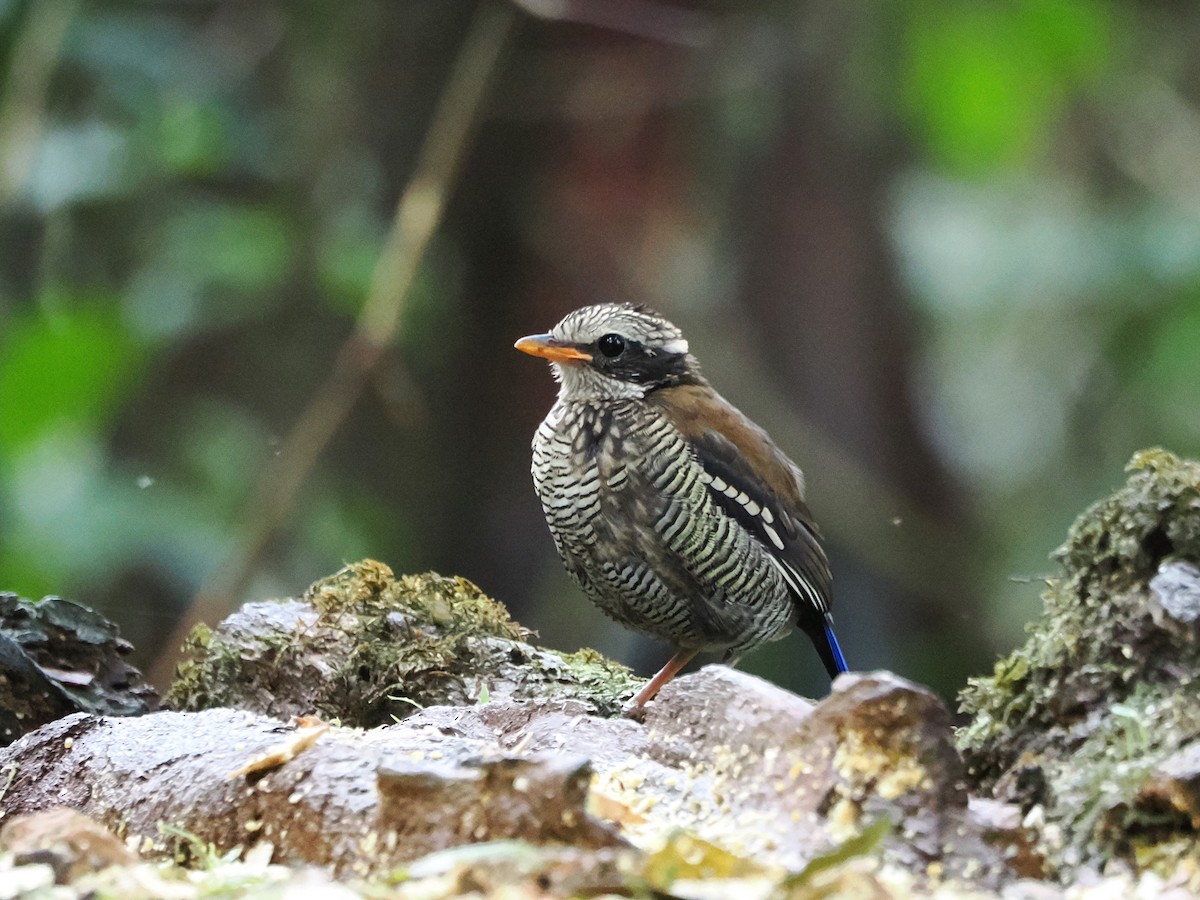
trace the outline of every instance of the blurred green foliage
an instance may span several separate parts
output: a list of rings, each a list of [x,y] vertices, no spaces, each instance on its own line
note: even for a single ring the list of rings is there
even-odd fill
[[[41,316],[12,317],[0,341],[0,432],[5,436],[4,453],[8,461],[28,451],[31,446],[59,431],[70,430],[93,435],[110,423],[113,412],[140,376],[140,348],[116,317],[112,302],[97,298],[87,305],[73,306],[69,297],[47,298],[49,309],[62,308]]]
[[[1114,11],[1102,0],[1020,0],[1011,3],[927,2],[908,4],[905,53],[900,74],[902,104],[935,163],[966,175],[983,175],[1000,167],[1028,162],[1041,142],[1053,137],[1058,119],[1079,92],[1094,88],[1109,68],[1115,48]]]

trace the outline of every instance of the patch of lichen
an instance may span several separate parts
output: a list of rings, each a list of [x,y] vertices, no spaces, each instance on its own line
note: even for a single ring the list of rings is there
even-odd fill
[[[1093,505],[1072,524],[1066,543],[1054,553],[1064,573],[1047,584],[1044,616],[1030,626],[1026,644],[995,664],[993,675],[972,680],[960,697],[961,709],[972,717],[956,738],[976,785],[1030,807],[1041,806],[1061,837],[1061,846],[1046,848],[1062,867],[1084,859],[1102,862],[1114,856],[1133,858],[1131,835],[1156,833],[1148,815],[1132,802],[1148,771],[1165,756],[1200,733],[1195,697],[1200,666],[1200,643],[1194,630],[1164,617],[1149,584],[1163,562],[1176,559],[1200,563],[1200,465],[1155,448],[1134,455],[1127,483],[1111,496]],[[1120,827],[1113,827],[1115,811],[1120,811]]]
[[[628,667],[606,657],[594,649],[585,647],[572,653],[560,655],[568,673],[568,680],[588,686],[603,686],[615,681],[619,682],[621,691],[635,686],[641,687],[643,680],[633,675]]]

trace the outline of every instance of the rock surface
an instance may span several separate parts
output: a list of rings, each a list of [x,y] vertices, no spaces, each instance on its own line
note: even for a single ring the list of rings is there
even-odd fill
[[[456,735],[430,725],[361,731],[337,727],[283,764],[244,776],[233,776],[243,764],[287,740],[289,729],[279,721],[243,711],[216,709],[197,713],[166,712],[139,718],[109,718],[77,714],[54,723],[8,747],[0,767],[11,761],[20,765],[4,799],[6,815],[64,804],[143,842],[161,845],[160,822],[224,850],[269,843],[277,863],[326,865],[338,874],[378,874],[438,849],[498,838],[564,843],[579,847],[619,846],[620,838],[585,812],[590,769],[585,757],[506,753],[495,742]]]
[[[675,828],[764,866],[794,871],[882,821],[882,857],[910,869],[998,885],[1006,871],[1001,856],[969,814],[946,711],[929,692],[887,674],[842,677],[831,697],[815,706],[752,676],[714,665],[671,684],[648,710],[646,723],[594,716],[580,701],[493,701],[478,706],[427,708],[392,726],[364,731],[337,727],[297,752],[248,775],[229,776],[288,738],[280,721],[243,711],[172,712],[132,719],[74,715],[24,737],[0,758],[19,765],[4,801],[7,812],[24,812],[64,803],[142,840],[161,843],[157,824],[165,821],[222,851],[269,842],[276,862],[329,866],[336,874],[377,875],[438,850],[497,839],[649,851]]]

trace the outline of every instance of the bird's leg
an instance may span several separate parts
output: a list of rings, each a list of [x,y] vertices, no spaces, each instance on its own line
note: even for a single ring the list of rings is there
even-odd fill
[[[626,714],[637,713],[641,711],[645,704],[655,697],[661,688],[668,682],[695,657],[699,650],[685,649],[677,652],[646,684],[635,696],[626,710]]]

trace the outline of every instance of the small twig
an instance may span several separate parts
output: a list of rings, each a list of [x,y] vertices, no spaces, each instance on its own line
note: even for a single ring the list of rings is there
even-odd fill
[[[291,509],[316,460],[345,419],[383,355],[397,336],[404,304],[422,262],[428,243],[441,221],[460,164],[480,115],[487,88],[517,18],[508,6],[491,2],[480,5],[436,108],[418,158],[415,173],[400,198],[389,235],[373,274],[370,288],[354,330],[337,353],[331,373],[303,411],[261,479],[260,488],[247,507],[250,512],[246,526],[218,573],[196,594],[150,670],[150,681],[163,687],[171,681],[181,645],[192,628],[201,621],[215,621],[225,614],[246,584],[267,543]]]

